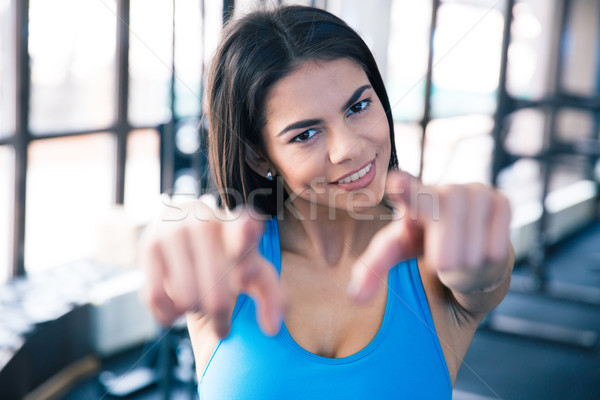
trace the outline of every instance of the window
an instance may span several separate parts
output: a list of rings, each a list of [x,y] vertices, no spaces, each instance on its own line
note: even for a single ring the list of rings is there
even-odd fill
[[[433,184],[479,182],[489,183],[490,173],[490,163],[492,158],[493,142],[490,132],[493,126],[493,119],[489,116],[478,114],[473,115],[435,119],[428,125],[425,145],[423,179],[424,183]]]
[[[0,280],[5,280],[13,269],[19,274],[39,271],[79,258],[86,258],[94,255],[96,242],[96,222],[111,211],[116,204],[124,203],[126,211],[146,219],[154,214],[160,192],[160,146],[159,125],[181,118],[198,117],[201,109],[202,77],[220,34],[223,18],[223,1],[178,1],[174,2],[137,0],[60,0],[48,3],[42,0],[23,2],[0,0],[0,190]],[[12,229],[15,203],[24,216]],[[171,90],[173,63],[175,68],[174,99]],[[18,97],[22,105],[19,116],[14,106]],[[30,35],[15,36],[15,32],[27,29]],[[17,243],[14,247],[9,239],[14,236]],[[14,248],[25,248],[23,254]]]
[[[161,205],[159,200],[160,188],[159,135],[156,130],[148,129],[132,131],[128,136],[125,187],[125,210],[129,213],[142,220],[146,220],[157,214],[157,207]]]
[[[204,53],[203,40],[206,27],[203,26],[201,5],[199,1],[180,1],[175,3],[175,18],[178,22],[175,26],[175,69],[176,73],[175,84],[175,96],[176,100],[175,109],[177,116],[195,116],[200,115],[200,103],[202,86],[201,77],[204,66]]]
[[[116,73],[115,59],[116,39],[116,20],[115,1],[77,0],[62,0],[49,2],[44,0],[30,0],[29,14],[30,18],[29,52],[31,59],[31,99],[30,130],[37,135],[52,132],[64,132],[107,128],[115,122]]]
[[[432,82],[432,114],[437,117],[445,117],[475,113],[493,114],[496,106],[496,91],[498,83],[503,29],[503,1],[492,7],[482,3],[478,6],[456,2],[445,2],[439,7],[437,24],[434,37],[434,52]]]
[[[14,23],[14,1],[8,0],[0,0],[0,139],[4,138],[13,134],[15,130],[15,117],[16,113],[15,104],[15,71],[14,54],[15,50],[14,46],[15,40],[14,34],[16,30]]]
[[[114,137],[105,133],[34,141],[29,147],[29,161],[27,183],[25,262],[27,272],[34,272],[93,255],[95,248],[95,228],[98,220],[107,214],[113,204],[114,170]]]
[[[555,7],[546,1],[532,0],[520,0],[515,5],[513,12],[513,21],[511,29],[511,41],[509,46],[507,72],[507,91],[515,97],[526,99],[538,99],[547,95],[550,72],[550,62],[553,42],[552,37],[554,31],[553,27]]]
[[[134,126],[151,126],[166,122],[170,117],[169,90],[172,62],[173,24],[172,20],[173,10],[171,1],[153,0],[132,0],[131,4],[129,68],[130,85],[129,102],[129,121]]]
[[[425,90],[428,53],[428,47],[431,13],[431,1],[420,1],[416,2],[402,1],[394,1],[391,5],[390,17],[391,21],[390,25],[386,85],[395,120],[400,121],[415,121],[423,117],[423,106],[425,95]]]
[[[419,173],[420,156],[421,152],[422,129],[420,125],[416,123],[396,123],[394,128],[395,132],[395,141],[397,154],[400,168],[414,175],[418,175]]]
[[[568,25],[567,47],[568,53],[565,64],[565,79],[563,83],[565,89],[570,92],[585,96],[597,96],[600,86],[598,79],[600,46],[598,42],[598,32],[600,28],[600,1],[576,0],[571,2],[571,10]],[[593,31],[597,34],[589,34]]]
[[[13,242],[12,238],[13,230],[13,214],[12,209],[14,197],[14,152],[11,147],[5,146],[0,146],[0,221],[7,221],[0,224],[0,285],[10,277],[8,273],[11,269],[12,261],[12,248]]]

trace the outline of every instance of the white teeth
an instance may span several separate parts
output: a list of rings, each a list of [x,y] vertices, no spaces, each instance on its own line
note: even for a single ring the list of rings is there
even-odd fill
[[[369,164],[364,168],[348,177],[345,178],[337,182],[340,183],[349,183],[355,181],[364,176],[370,171],[372,164]]]

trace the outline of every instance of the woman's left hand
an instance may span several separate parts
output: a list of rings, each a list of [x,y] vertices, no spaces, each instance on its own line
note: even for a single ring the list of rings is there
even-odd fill
[[[422,256],[427,266],[434,269],[442,283],[454,292],[465,293],[492,291],[503,282],[509,269],[510,246],[509,229],[511,214],[508,200],[497,191],[482,184],[431,186],[423,185],[406,172],[394,171],[389,173],[386,184],[386,197],[394,206],[397,217],[375,235],[354,266],[349,292],[357,301],[365,301],[371,298],[389,270],[399,262],[413,257]]]

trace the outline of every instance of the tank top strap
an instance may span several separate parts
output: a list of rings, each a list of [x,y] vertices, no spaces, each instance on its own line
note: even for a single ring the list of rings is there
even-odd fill
[[[279,276],[281,272],[281,256],[277,216],[275,216],[265,222],[265,230],[259,244],[259,251],[268,261],[272,263],[276,270]]]

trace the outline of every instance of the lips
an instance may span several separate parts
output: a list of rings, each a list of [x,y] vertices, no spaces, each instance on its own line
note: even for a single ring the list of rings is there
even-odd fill
[[[370,164],[364,168],[353,174],[337,182],[340,183],[350,183],[359,179],[366,175],[368,173],[372,166],[372,164]]]
[[[352,191],[364,188],[368,186],[375,179],[376,169],[375,158],[358,169],[346,174],[338,179],[337,181],[332,182],[332,184],[344,190],[348,191]]]
[[[372,167],[375,159],[373,159],[363,165],[359,168],[346,174],[335,180],[331,183],[336,183],[340,184],[345,183],[349,183],[357,180],[367,174]]]

